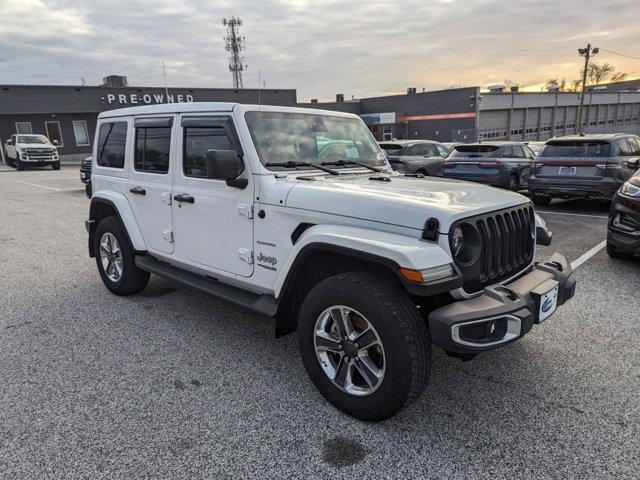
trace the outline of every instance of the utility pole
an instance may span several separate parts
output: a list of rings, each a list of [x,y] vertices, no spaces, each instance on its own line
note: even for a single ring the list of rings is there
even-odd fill
[[[580,99],[576,117],[576,134],[582,134],[582,112],[584,104],[584,99],[586,87],[588,65],[590,57],[598,54],[599,50],[596,46],[592,48],[590,42],[586,48],[579,48],[578,51],[579,55],[585,57],[585,61],[581,89]]]
[[[225,48],[229,53],[229,69],[232,73],[233,77],[233,87],[237,90],[243,88],[242,72],[247,66],[244,62],[244,57],[240,54],[244,49],[244,44],[245,38],[239,35],[239,28],[242,24],[242,19],[235,17],[228,18],[223,18],[222,24],[227,27],[227,35],[224,39],[226,43]]]

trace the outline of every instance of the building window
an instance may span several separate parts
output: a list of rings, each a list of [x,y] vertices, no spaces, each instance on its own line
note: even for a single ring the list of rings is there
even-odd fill
[[[75,136],[76,146],[88,146],[90,145],[88,132],[86,122],[83,120],[77,120],[72,122],[73,126],[74,136]]]
[[[142,128],[136,128],[136,143],[134,161],[134,170],[151,173],[166,174],[169,168],[170,145],[171,133],[171,127],[146,127]]]
[[[101,125],[99,133],[97,149],[97,164],[103,167],[120,168],[124,168],[125,151],[127,131],[127,122],[117,122],[115,123],[106,123]]]
[[[33,132],[32,130],[32,126],[30,122],[16,122],[15,125],[17,134],[32,134]]]
[[[60,125],[58,121],[51,121],[49,122],[45,122],[46,129],[47,133],[47,137],[48,137],[51,143],[58,147],[63,147],[63,141],[60,128]]]

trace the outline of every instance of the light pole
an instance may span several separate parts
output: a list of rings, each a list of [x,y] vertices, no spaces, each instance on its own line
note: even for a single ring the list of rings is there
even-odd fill
[[[585,63],[583,73],[583,77],[582,81],[580,99],[576,117],[576,134],[582,134],[582,113],[584,102],[584,98],[586,86],[587,74],[589,60],[591,56],[598,54],[599,50],[596,46],[592,48],[590,42],[586,48],[579,48],[578,51],[579,55],[585,57]]]

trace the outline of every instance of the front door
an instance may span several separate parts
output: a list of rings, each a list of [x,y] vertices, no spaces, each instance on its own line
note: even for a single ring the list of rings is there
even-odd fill
[[[132,207],[135,216],[149,250],[169,254],[174,251],[172,224],[171,195],[171,173],[170,166],[175,157],[174,147],[171,141],[174,119],[172,115],[155,118],[136,118],[134,125],[134,156],[126,194]]]
[[[241,176],[249,179],[248,185],[242,189],[227,185],[224,179],[209,179],[206,160],[208,150],[234,150],[241,156],[242,151],[230,115],[182,117],[180,132],[178,136],[180,143],[180,162],[175,164],[173,191],[173,213],[177,244],[183,254],[192,262],[241,276],[250,276],[253,272],[253,209],[253,184],[248,164]]]

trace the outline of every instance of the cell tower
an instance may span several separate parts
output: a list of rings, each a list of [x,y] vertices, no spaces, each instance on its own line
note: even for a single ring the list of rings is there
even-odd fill
[[[223,25],[227,27],[227,35],[224,39],[226,43],[225,49],[229,52],[229,69],[232,73],[233,77],[233,83],[234,89],[242,89],[243,87],[242,72],[248,67],[244,62],[244,57],[240,54],[244,49],[244,45],[245,37],[240,36],[239,32],[239,28],[242,24],[242,20],[240,18],[232,17],[228,19],[223,17]]]

